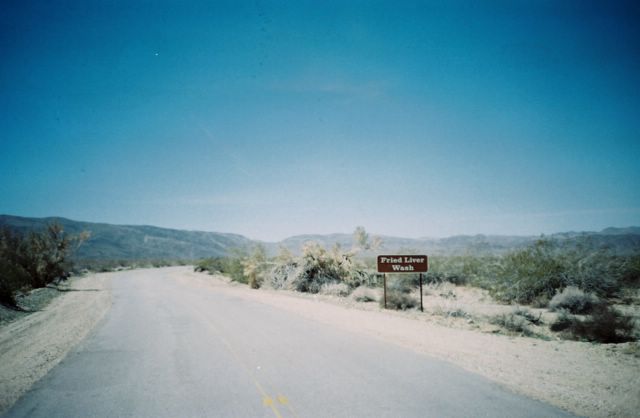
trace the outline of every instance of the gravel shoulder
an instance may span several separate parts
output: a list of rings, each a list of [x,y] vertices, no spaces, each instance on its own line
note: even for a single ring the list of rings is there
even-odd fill
[[[11,322],[6,322],[0,326],[0,414],[4,412],[37,381],[62,360],[68,352],[84,338],[104,316],[111,306],[111,295],[108,274],[97,274],[84,277],[72,278],[63,291],[52,289],[40,289],[33,295],[34,305],[38,310],[32,313],[20,313],[6,315]]]
[[[308,295],[284,291],[252,290],[245,286],[231,283],[224,277],[176,270],[175,279],[191,286],[215,287],[217,291],[232,292],[244,298],[249,298],[346,331],[367,335],[414,350],[420,353],[442,359],[484,376],[516,392],[551,404],[581,416],[598,417],[636,417],[640,408],[640,360],[637,343],[613,344],[604,345],[570,341],[549,341],[533,338],[498,335],[477,330],[459,329],[443,325],[441,318],[415,311],[401,312],[381,310],[376,303],[355,303],[342,298]]]

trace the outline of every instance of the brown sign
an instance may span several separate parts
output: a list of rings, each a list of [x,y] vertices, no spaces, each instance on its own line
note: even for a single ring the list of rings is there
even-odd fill
[[[377,271],[380,273],[423,273],[428,271],[428,259],[426,255],[381,255],[377,257]]]

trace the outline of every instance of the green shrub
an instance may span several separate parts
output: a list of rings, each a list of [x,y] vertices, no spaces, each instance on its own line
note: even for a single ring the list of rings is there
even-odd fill
[[[538,240],[535,245],[508,254],[503,258],[501,267],[496,278],[496,285],[491,289],[494,296],[503,301],[529,304],[540,296],[553,297],[558,289],[564,287],[567,283],[566,268],[562,261],[556,257],[554,243],[546,240]]]
[[[230,277],[234,281],[245,284],[249,283],[248,282],[248,277],[246,277],[244,273],[245,269],[243,263],[248,255],[244,249],[233,249],[228,256],[224,258],[224,260],[221,272]]]
[[[493,285],[498,266],[501,260],[499,257],[490,255],[481,255],[465,254],[467,255],[447,256],[434,256],[429,258],[429,270],[425,276],[425,283],[437,283],[448,282],[457,285],[464,285],[471,284],[478,287],[488,289]]]
[[[255,245],[251,254],[243,259],[241,263],[243,267],[243,276],[247,278],[247,282],[252,289],[256,289],[260,288],[264,280],[264,272],[265,274],[267,260],[265,247],[260,244]]]
[[[635,288],[640,287],[640,253],[632,256],[625,259],[623,268],[621,268],[621,275],[620,279],[623,284],[628,287],[633,287]]]

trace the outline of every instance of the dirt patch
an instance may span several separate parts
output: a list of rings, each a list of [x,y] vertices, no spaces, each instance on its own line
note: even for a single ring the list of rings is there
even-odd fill
[[[513,309],[513,307],[492,305],[482,306],[483,293],[450,295],[448,291],[454,289],[432,289],[436,292],[446,294],[450,305],[438,306],[434,297],[425,299],[426,313],[413,310],[405,312],[384,311],[374,302],[361,303],[349,298],[320,295],[311,295],[285,291],[253,290],[229,282],[227,278],[186,271],[176,271],[175,279],[197,286],[215,287],[220,291],[240,293],[245,297],[286,310],[316,321],[348,331],[367,335],[451,362],[465,369],[482,375],[516,392],[554,405],[582,416],[599,417],[635,417],[640,409],[640,359],[638,343],[612,344],[606,345],[567,341],[499,335],[464,318],[439,315],[441,311],[465,310],[475,316],[492,315]]]
[[[64,358],[66,354],[88,334],[108,310],[111,305],[111,295],[108,275],[99,274],[76,278],[72,278],[69,283],[60,290],[46,288],[37,290],[31,295],[23,297],[19,302],[24,307],[35,312],[4,312],[3,318],[4,322],[0,327],[0,414],[4,412],[25,392],[37,381]]]

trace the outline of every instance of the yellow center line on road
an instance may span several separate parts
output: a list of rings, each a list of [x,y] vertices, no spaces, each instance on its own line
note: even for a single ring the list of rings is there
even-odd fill
[[[277,398],[279,403],[286,406],[291,413],[295,418],[299,418],[297,414],[291,405],[291,404],[288,399],[284,396],[279,394]]]
[[[201,314],[199,315],[204,319],[206,324],[215,331],[214,333],[218,336],[227,349],[246,372],[250,377],[253,383],[262,397],[263,405],[269,407],[277,418],[282,418],[282,416],[276,405],[272,397],[270,397],[249,367],[244,362],[228,340],[224,336],[214,322],[205,316]],[[298,416],[291,406],[289,400],[280,394],[277,399],[280,404],[287,406],[290,412],[297,418]]]

